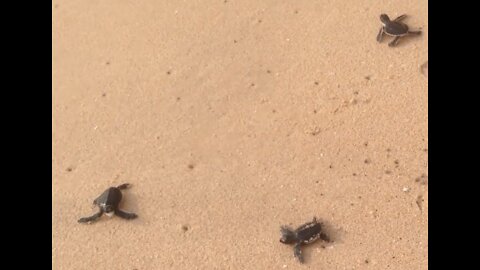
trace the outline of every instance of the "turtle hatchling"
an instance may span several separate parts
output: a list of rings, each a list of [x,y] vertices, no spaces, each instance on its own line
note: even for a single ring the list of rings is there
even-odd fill
[[[130,184],[126,183],[121,185],[117,187],[111,187],[104,191],[98,198],[94,200],[93,204],[99,208],[99,212],[89,217],[83,217],[78,220],[79,223],[90,223],[95,221],[99,219],[104,213],[111,218],[114,214],[115,215],[128,220],[133,219],[137,217],[137,215],[133,213],[128,213],[123,211],[118,208],[120,202],[122,198],[122,192],[120,191],[130,187]]]
[[[417,35],[421,34],[421,31],[410,31],[408,26],[401,22],[408,15],[404,14],[396,18],[392,21],[386,14],[380,14],[380,18],[382,25],[379,32],[377,36],[377,41],[380,42],[382,41],[384,34],[395,37],[389,44],[390,47],[396,46],[400,38],[409,35]]]
[[[287,226],[281,226],[281,235],[280,242],[286,244],[295,244],[294,249],[294,256],[298,259],[300,263],[304,263],[301,247],[308,244],[312,243],[319,239],[319,238],[327,242],[331,242],[329,238],[322,230],[322,224],[317,221],[316,217],[314,217],[313,221],[305,223],[294,230]]]

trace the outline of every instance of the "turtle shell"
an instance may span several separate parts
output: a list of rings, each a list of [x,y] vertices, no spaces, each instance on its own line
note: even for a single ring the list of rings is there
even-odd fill
[[[316,221],[314,221],[305,224],[296,229],[297,237],[298,241],[304,244],[307,244],[316,241],[320,236],[322,229],[322,228],[321,224]]]
[[[112,210],[116,209],[122,198],[122,194],[120,190],[118,188],[114,187],[110,187],[101,194],[95,201],[95,203],[101,207],[105,212],[108,205],[114,208]]]
[[[391,21],[391,22],[386,23],[384,27],[384,32],[389,35],[394,36],[402,36],[407,34],[409,29],[407,25],[403,23]]]

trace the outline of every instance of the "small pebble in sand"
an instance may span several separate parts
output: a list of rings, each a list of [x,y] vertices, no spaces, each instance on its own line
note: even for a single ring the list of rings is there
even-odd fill
[[[403,190],[403,192],[409,192],[410,190],[410,188],[409,187],[405,187],[401,190]]]

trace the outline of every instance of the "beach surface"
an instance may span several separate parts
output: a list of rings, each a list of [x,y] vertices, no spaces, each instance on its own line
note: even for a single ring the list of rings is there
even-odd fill
[[[155,0],[133,1],[53,0],[52,5],[52,269],[116,269],[120,270],[183,269],[428,269],[428,1],[357,1],[199,0],[177,1]],[[314,215],[321,221],[332,243],[318,241],[303,248],[305,262],[302,266],[293,256],[293,246],[280,243],[280,225],[295,227],[312,220]],[[133,185],[123,193],[122,210],[139,214],[136,220],[103,217],[94,224],[78,224],[77,219],[96,213],[91,202],[106,189],[125,183]],[[392,19],[404,13],[409,16],[403,21],[413,29],[422,29],[423,35],[403,38],[395,48],[388,47],[391,37],[378,44],[376,40],[382,12]]]

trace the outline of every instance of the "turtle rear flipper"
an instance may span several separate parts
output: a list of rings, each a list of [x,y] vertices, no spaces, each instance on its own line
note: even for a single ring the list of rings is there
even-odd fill
[[[134,219],[138,217],[135,213],[128,213],[118,209],[116,211],[115,209],[115,214],[120,217],[124,219],[131,220],[129,219]]]
[[[409,34],[418,35],[419,35],[423,32],[419,31],[408,31]]]
[[[99,212],[89,217],[84,217],[79,219],[78,222],[81,223],[89,223],[95,221],[99,218],[100,218],[103,213],[103,212],[101,209]]]
[[[393,41],[391,41],[388,45],[391,47],[393,47],[397,45],[400,38],[400,36],[396,36]]]
[[[320,235],[320,239],[321,239],[326,242],[328,243],[332,242],[332,241],[329,236],[322,232]]]
[[[301,248],[301,244],[299,243],[294,246],[294,256],[298,259],[300,263],[304,263],[304,260]]]

